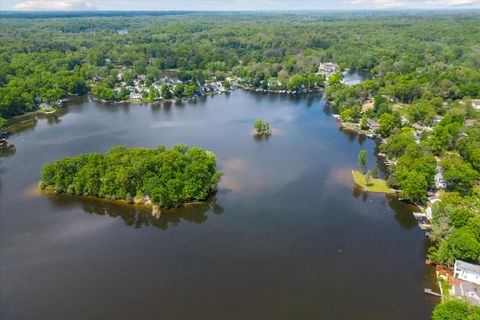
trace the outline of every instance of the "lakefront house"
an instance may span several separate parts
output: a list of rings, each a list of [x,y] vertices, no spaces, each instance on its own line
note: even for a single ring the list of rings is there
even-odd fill
[[[457,260],[455,261],[454,270],[454,277],[459,279],[480,285],[480,265],[472,264],[461,260]]]

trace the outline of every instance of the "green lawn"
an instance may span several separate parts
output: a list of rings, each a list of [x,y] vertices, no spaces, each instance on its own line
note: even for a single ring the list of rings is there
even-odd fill
[[[372,192],[383,193],[392,193],[396,192],[392,189],[388,187],[385,180],[379,179],[371,179],[371,181],[369,185],[367,185],[365,179],[365,175],[358,171],[352,171],[352,175],[354,180],[357,185],[361,186],[364,190]]]

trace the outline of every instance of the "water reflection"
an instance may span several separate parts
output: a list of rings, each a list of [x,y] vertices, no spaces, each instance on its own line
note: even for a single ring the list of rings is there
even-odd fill
[[[414,212],[416,208],[414,205],[405,203],[404,201],[399,200],[396,195],[390,195],[388,194],[385,196],[389,206],[395,213],[395,219],[404,229],[411,230],[419,226],[418,225],[417,221],[411,212]]]
[[[404,229],[411,230],[417,227],[418,225],[417,221],[411,212],[417,211],[415,205],[406,203],[398,199],[397,195],[393,194],[385,194],[385,199],[388,204],[389,208],[395,213],[394,218]],[[354,184],[352,194],[353,197],[357,199],[361,197],[362,201],[365,202],[369,199],[369,192],[364,190],[358,185]]]
[[[56,112],[48,114],[40,112],[36,112],[30,113],[20,116],[11,119],[8,127],[8,131],[12,134],[16,134],[22,132],[32,131],[37,125],[39,120],[44,120],[49,125],[57,125],[61,123],[61,117],[68,113],[68,106],[60,109],[59,108]]]
[[[271,136],[272,135],[264,135],[254,134],[253,136],[255,141],[258,142],[268,142]]]
[[[224,210],[218,203],[216,196],[205,202],[174,209],[162,210],[159,216],[152,215],[152,208],[145,206],[139,206],[92,198],[79,198],[61,194],[63,195],[49,195],[49,201],[56,209],[65,209],[80,205],[85,213],[111,217],[112,218],[119,218],[123,220],[126,225],[137,229],[150,226],[164,230],[177,226],[183,221],[192,222],[198,224],[202,224],[206,222],[208,218],[208,211],[216,215],[221,215]]]
[[[16,153],[16,149],[14,145],[12,144],[7,143],[3,145],[0,145],[0,158],[3,157],[8,157],[12,156]]]

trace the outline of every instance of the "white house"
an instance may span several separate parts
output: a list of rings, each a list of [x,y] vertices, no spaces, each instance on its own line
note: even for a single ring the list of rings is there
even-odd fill
[[[480,100],[474,100],[476,101],[472,101],[472,103],[473,107],[477,110],[480,110]]]
[[[432,220],[433,213],[432,212],[432,207],[428,206],[430,207],[427,207],[426,212],[425,210],[426,216],[429,221]]]
[[[437,189],[444,189],[446,188],[446,184],[443,178],[443,175],[444,171],[442,167],[437,163],[437,164],[436,168],[437,172],[435,175],[435,185]]]
[[[462,280],[474,283],[478,285],[480,285],[480,265],[477,265],[465,262],[461,260],[457,260],[455,261],[454,270],[454,277]]]
[[[131,92],[129,96],[129,99],[132,100],[141,100],[143,98],[141,94],[139,93]]]

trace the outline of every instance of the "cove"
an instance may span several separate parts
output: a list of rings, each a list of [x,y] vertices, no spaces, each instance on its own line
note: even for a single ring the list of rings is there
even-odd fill
[[[412,214],[414,208],[392,196],[364,193],[354,186],[350,171],[355,169],[359,150],[368,149],[370,166],[376,162],[374,141],[341,130],[332,118],[321,94],[294,96],[259,94],[236,90],[230,94],[213,96],[176,104],[104,104],[92,101],[88,96],[74,98],[60,114],[44,116],[29,115],[30,121],[8,139],[17,150],[0,160],[0,182],[1,246],[0,250],[1,314],[6,319],[300,319],[428,319],[437,300],[423,293],[424,288],[435,288],[434,269],[423,264],[427,243]],[[104,152],[116,145],[151,148],[161,144],[171,148],[177,142],[212,150],[218,157],[219,169],[224,172],[217,194],[205,204],[166,211],[157,219],[150,216],[149,209],[86,198],[39,195],[34,189],[44,163],[60,158],[90,152]],[[252,135],[252,123],[258,118],[270,121],[273,132],[272,136],[259,138]]]

